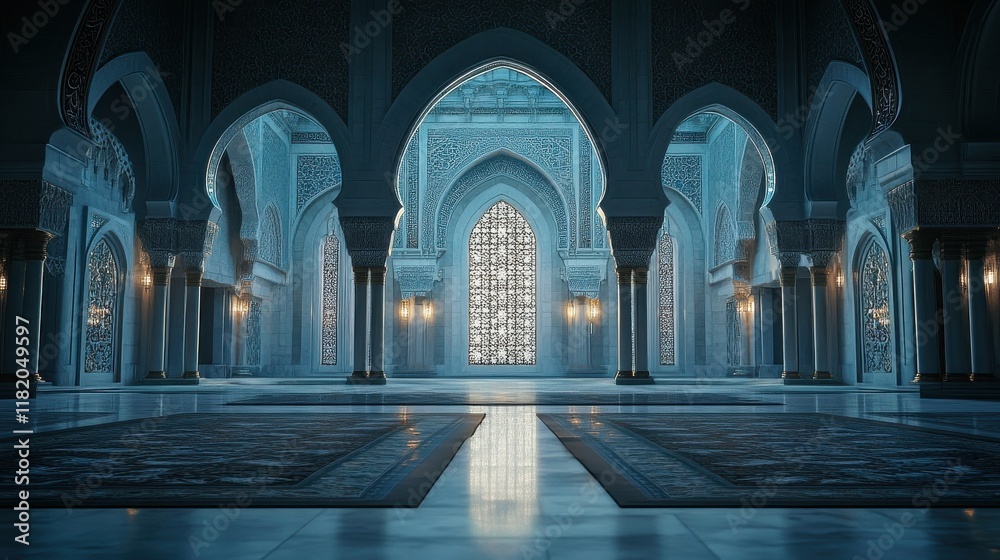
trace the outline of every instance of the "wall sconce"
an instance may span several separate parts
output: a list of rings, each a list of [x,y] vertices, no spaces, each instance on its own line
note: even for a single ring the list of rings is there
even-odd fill
[[[400,305],[400,315],[403,320],[407,320],[409,317],[409,300],[401,300]]]
[[[985,283],[990,286],[995,286],[997,281],[997,272],[995,268],[991,265],[986,272],[985,279]],[[0,287],[0,291],[4,290]]]
[[[144,289],[149,289],[152,285],[152,278],[151,273],[149,269],[145,269],[141,279],[141,283]]]
[[[1,276],[0,277],[0,294],[5,294],[5,293],[7,289],[7,279],[5,275]]]
[[[566,310],[568,319],[573,320],[576,316],[576,308],[574,300],[571,299],[567,304]]]
[[[843,289],[845,284],[845,278],[844,271],[841,269],[836,276],[836,285],[838,289]]]
[[[249,311],[250,304],[248,299],[240,296],[236,298],[233,305],[235,313],[239,315],[246,315]]]
[[[959,281],[959,285],[960,287],[963,291],[967,289],[968,284],[968,280],[966,272],[963,270],[960,274]]]
[[[599,299],[590,299],[588,303],[588,313],[589,319],[593,322],[597,320],[600,314],[600,303]]]
[[[431,301],[428,299],[426,299],[423,306],[423,315],[426,320],[430,320],[433,316],[433,307]]]
[[[752,314],[754,307],[753,300],[752,296],[745,296],[737,298],[737,311],[743,314]]]

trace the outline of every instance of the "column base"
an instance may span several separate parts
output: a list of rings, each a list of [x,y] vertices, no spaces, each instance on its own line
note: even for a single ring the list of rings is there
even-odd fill
[[[917,373],[911,383],[917,384],[922,383],[938,383],[943,381],[942,374],[936,373]]]
[[[997,378],[995,374],[987,373],[975,374],[975,373],[970,376],[970,380],[974,382],[996,382]]]
[[[972,374],[948,373],[944,375],[943,380],[944,381],[952,383],[966,383],[971,382],[975,379]]]
[[[795,371],[783,371],[781,378],[784,379],[791,379],[795,380],[802,379],[801,375]]]
[[[166,379],[167,375],[165,371],[149,371],[145,378],[148,379]]]
[[[198,371],[192,371],[190,372],[184,372],[182,375],[182,379],[200,379],[200,372]]]
[[[648,371],[637,372],[627,371],[620,371],[616,373],[615,381],[617,385],[650,385],[655,384],[655,380],[650,375]]]
[[[349,385],[386,385],[387,381],[386,376],[384,372],[354,372],[351,376],[347,377],[346,383]]]
[[[834,380],[832,373],[828,372],[816,371],[813,375],[813,380]]]

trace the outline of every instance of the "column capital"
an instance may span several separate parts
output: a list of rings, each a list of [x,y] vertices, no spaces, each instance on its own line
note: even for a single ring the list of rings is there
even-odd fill
[[[166,286],[168,285],[172,267],[170,266],[153,266],[151,268],[152,286]]]
[[[38,230],[34,230],[22,234],[21,238],[23,242],[24,254],[24,259],[30,261],[44,261],[47,257],[47,247],[49,242],[54,236],[49,232]]]
[[[633,270],[633,281],[635,284],[642,285],[648,284],[648,268],[642,267],[638,267]]]
[[[631,285],[635,269],[632,267],[626,267],[622,266],[616,268],[616,272],[618,280],[619,285]]]
[[[911,260],[931,260],[933,257],[933,249],[937,235],[937,231],[919,230],[913,230],[903,234],[903,238],[909,243],[911,249],[910,254]]]
[[[818,287],[824,287],[828,285],[828,277],[829,273],[827,268],[812,267],[810,270],[813,286]]]
[[[798,271],[798,267],[782,267],[780,271],[780,283],[782,287],[794,287],[797,281]]]
[[[191,287],[200,287],[202,284],[204,274],[204,270],[200,268],[189,268],[185,270],[186,286]]]
[[[363,285],[367,285],[368,281],[369,271],[369,267],[356,266],[352,268],[354,273],[355,284]]]
[[[374,285],[384,285],[387,271],[386,267],[370,267],[371,283]]]

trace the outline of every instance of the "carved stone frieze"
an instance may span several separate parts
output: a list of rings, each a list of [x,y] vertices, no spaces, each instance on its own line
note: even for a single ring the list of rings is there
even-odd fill
[[[354,267],[384,267],[387,259],[394,227],[394,217],[347,217],[341,216],[340,221],[347,249]]]
[[[657,235],[662,226],[663,218],[641,216],[643,217],[608,217],[607,222],[607,228],[610,235],[614,256],[618,267],[648,268],[657,242]]]

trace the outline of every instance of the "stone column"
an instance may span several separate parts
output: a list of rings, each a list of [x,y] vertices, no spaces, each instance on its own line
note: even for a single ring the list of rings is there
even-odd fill
[[[994,379],[993,350],[990,328],[990,317],[986,290],[985,265],[985,259],[988,247],[988,238],[981,238],[967,243],[967,267],[968,303],[970,319],[971,359],[971,379],[975,381],[990,380]]]
[[[199,358],[201,299],[201,293],[203,274],[203,268],[187,268],[186,273],[186,292],[184,360],[184,368],[183,379],[200,379],[200,373],[198,368]]]
[[[636,268],[633,273],[635,321],[634,343],[635,367],[634,376],[637,380],[644,379],[650,379],[648,351],[648,268]]]
[[[167,379],[165,362],[166,348],[167,291],[175,256],[163,253],[150,253],[153,297],[149,326],[150,330],[150,343],[147,379]]]
[[[3,375],[13,380],[19,367],[17,362],[16,347],[13,341],[17,326],[17,317],[21,315],[24,298],[25,276],[25,258],[24,247],[19,238],[13,237],[6,240],[10,247],[10,255],[6,272],[7,280],[5,315],[4,319],[6,340],[3,341],[4,354],[3,358]],[[35,325],[28,325],[35,331]]]
[[[425,356],[426,321],[425,310],[429,300],[424,296],[415,296],[410,314],[406,321],[407,329],[407,344],[408,364],[410,370],[423,370],[427,368]]]
[[[829,365],[828,328],[827,318],[828,306],[827,296],[828,271],[824,263],[815,263],[810,270],[812,281],[813,300],[814,368],[813,380],[833,380]]]
[[[354,312],[354,370],[349,381],[367,378],[368,364],[368,279],[369,271],[367,267],[353,267],[355,283]]]
[[[962,241],[958,236],[942,236],[941,243],[944,336],[945,340],[945,364],[946,372],[945,381],[969,381],[971,372],[970,345],[967,331],[964,327],[963,315],[964,311],[965,294],[960,282],[962,270]]]
[[[797,267],[787,266],[781,268],[782,310],[783,358],[784,368],[781,378],[794,380],[801,379],[798,369],[798,362],[796,300]]]
[[[572,307],[574,316],[568,317],[569,327],[568,368],[570,372],[584,372],[589,371],[590,367],[589,354],[590,356],[588,327],[589,323],[587,298],[583,296],[574,296],[567,305]]]
[[[932,253],[934,241],[933,234],[925,231],[915,230],[904,235],[911,248],[910,257],[913,264],[913,277],[914,309],[917,373],[913,382],[937,382],[942,380],[940,348],[940,326],[937,314],[937,300],[935,292],[934,265]]]
[[[371,350],[371,369],[368,374],[369,381],[381,380],[384,384],[386,378],[384,367],[384,331],[385,319],[384,315],[385,293],[385,283],[386,267],[375,267],[370,269],[371,291],[371,329],[370,334],[371,340],[370,344]]]
[[[38,368],[43,281],[44,277],[44,263],[47,256],[46,249],[52,235],[43,231],[33,231],[23,237],[24,247],[24,286],[21,316],[28,321],[28,346],[31,350],[28,354],[28,369],[34,381],[41,381]]]
[[[615,379],[619,383],[633,378],[634,353],[633,336],[633,325],[632,312],[633,308],[632,295],[632,285],[633,269],[628,267],[620,267],[616,268],[618,283],[618,371]]]

